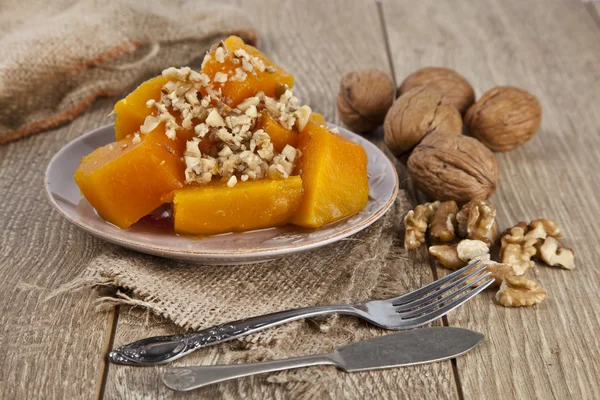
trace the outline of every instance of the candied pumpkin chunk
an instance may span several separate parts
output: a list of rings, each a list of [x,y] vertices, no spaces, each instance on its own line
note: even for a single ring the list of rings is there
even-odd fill
[[[276,180],[261,180],[238,182],[234,187],[229,187],[223,182],[213,182],[204,186],[189,186],[174,191],[173,210],[175,232],[191,234],[211,234],[258,229],[285,224],[297,210],[302,198],[302,179],[298,176],[291,176],[286,179]]]
[[[287,144],[296,148],[299,134],[296,129],[289,130],[285,128],[277,121],[264,112],[261,117],[258,123],[257,129],[262,129],[269,135],[275,151],[280,153]]]
[[[275,97],[276,90],[279,86],[286,85],[291,88],[294,82],[294,77],[278,66],[261,52],[252,46],[245,44],[242,39],[236,36],[230,36],[223,42],[226,52],[223,62],[217,60],[214,53],[203,65],[202,72],[209,76],[216,90],[221,89],[224,102],[233,108],[246,98],[251,97],[261,92],[270,97]],[[244,51],[251,57],[257,57],[258,62],[249,61],[247,65],[234,55],[236,50]],[[220,73],[227,75],[227,82],[214,82],[215,74]],[[264,66],[263,72],[258,68]],[[241,74],[244,79],[238,78]],[[247,69],[243,68],[245,64]]]
[[[296,225],[309,228],[316,228],[356,213],[366,206],[368,199],[367,157],[363,147],[310,121],[300,134],[298,143],[301,156],[297,167],[303,181],[304,194],[302,204],[290,222]]]
[[[315,124],[321,126],[327,126],[327,124],[323,115],[319,113],[312,112],[310,118],[311,121]]]
[[[164,199],[174,190],[183,187],[185,166],[173,149],[174,142],[166,137],[164,130],[159,127],[146,135],[140,135],[139,141],[133,136],[99,148],[83,158],[74,176],[76,182],[82,193],[102,218],[123,229],[127,228],[162,204]]]
[[[169,80],[161,75],[145,81],[127,96],[116,103],[114,107],[114,112],[116,113],[115,126],[115,137],[117,141],[123,139],[128,135],[138,132],[146,117],[152,113],[152,109],[146,106],[147,101],[151,99],[155,100],[159,100],[161,95],[161,89]]]

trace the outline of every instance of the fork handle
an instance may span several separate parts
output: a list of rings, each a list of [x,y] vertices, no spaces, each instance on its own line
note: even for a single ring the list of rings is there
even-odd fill
[[[213,384],[233,379],[254,375],[285,370],[318,365],[339,365],[336,360],[334,354],[325,354],[321,355],[317,355],[284,359],[264,362],[232,365],[200,366],[176,367],[168,369],[163,376],[163,381],[167,387],[173,390],[180,391],[187,391]]]
[[[231,322],[194,332],[174,335],[151,337],[124,345],[110,352],[108,358],[114,363],[130,365],[154,365],[167,363],[180,358],[198,349],[225,342],[262,330],[289,322],[310,317],[335,313],[356,315],[359,311],[352,305],[334,305],[332,306],[316,306],[283,311]]]

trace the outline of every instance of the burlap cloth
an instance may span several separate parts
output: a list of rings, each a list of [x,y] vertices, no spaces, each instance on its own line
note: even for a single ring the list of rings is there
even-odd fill
[[[255,31],[241,10],[215,1],[187,0],[104,0],[2,0],[0,7],[0,144],[64,124],[83,112],[99,96],[115,95],[151,74],[157,74],[165,67],[187,65],[202,55],[214,41],[229,34],[237,34],[252,44],[257,39]]]
[[[107,247],[107,251],[93,260],[82,278],[60,289],[69,291],[91,286],[118,287],[117,294],[98,298],[100,308],[121,304],[121,312],[151,312],[186,329],[204,328],[234,320],[292,308],[316,305],[357,302],[361,300],[392,297],[410,289],[400,279],[414,263],[403,255],[401,218],[408,206],[402,192],[392,208],[377,222],[363,232],[317,250],[264,263],[238,266],[199,266],[143,255],[115,247]],[[384,333],[355,318],[334,316],[293,322],[204,350],[200,359],[221,364],[271,359],[328,352],[337,346]],[[242,393],[249,398],[357,398],[350,388],[360,385],[358,374],[346,374],[329,367],[309,368],[240,380],[219,385],[218,395],[223,398],[238,398]],[[381,388],[389,380],[399,379],[396,372],[380,371],[372,373]],[[142,338],[144,330],[140,325],[138,338]],[[123,305],[133,306],[129,311]]]

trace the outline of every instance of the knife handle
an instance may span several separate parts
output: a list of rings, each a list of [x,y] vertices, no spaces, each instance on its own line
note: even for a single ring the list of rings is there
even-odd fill
[[[163,376],[163,381],[168,388],[177,391],[187,391],[213,384],[233,379],[254,375],[285,370],[318,365],[338,365],[333,353],[326,354],[293,358],[256,363],[231,365],[203,366],[177,367],[168,369]]]
[[[176,335],[150,337],[120,347],[110,352],[108,357],[112,362],[129,365],[154,365],[167,363],[180,358],[198,349],[231,340],[262,330],[296,320],[309,317],[334,313],[349,314],[355,314],[359,311],[355,307],[347,305],[336,305],[334,306],[320,306],[303,308],[278,312],[236,321],[194,332]]]

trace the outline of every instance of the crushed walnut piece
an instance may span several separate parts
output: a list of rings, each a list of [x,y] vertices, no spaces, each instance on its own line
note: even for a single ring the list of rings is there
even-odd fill
[[[468,239],[485,241],[490,246],[496,240],[497,230],[497,225],[495,220],[496,214],[496,208],[492,205],[483,201],[477,200],[473,200],[463,206],[461,210],[457,213],[456,217],[458,224],[458,231],[460,236]]]
[[[407,250],[413,250],[421,246],[425,241],[425,234],[428,226],[440,202],[436,201],[437,202],[427,203],[416,206],[414,210],[409,211],[404,218],[405,232],[405,236],[404,245]]]
[[[550,235],[541,243],[536,243],[537,252],[537,256],[549,266],[558,267],[570,270],[574,269],[575,255],[573,249],[562,247],[559,241]]]
[[[485,254],[485,255],[473,258],[469,262],[479,261],[487,269],[483,272],[489,272],[494,280],[493,287],[500,287],[502,281],[506,279],[507,276],[517,276],[516,272],[513,266],[509,264],[499,263],[490,259],[490,254]]]
[[[547,236],[557,238],[564,236],[558,225],[555,221],[548,219],[538,219],[530,222],[529,227],[531,231],[539,231],[543,230]]]
[[[529,268],[534,266],[534,261],[530,260],[537,253],[535,246],[537,242],[538,238],[532,238],[526,239],[525,236],[527,232],[527,223],[521,222],[511,228],[502,235],[501,240],[500,259],[502,263],[513,265],[518,276],[524,274]]]
[[[501,285],[499,290],[496,295],[496,300],[502,305],[508,307],[512,307],[529,306],[541,303],[546,298],[547,294],[545,290],[541,288],[537,282],[524,275],[518,276],[506,276]]]
[[[456,248],[457,252],[458,258],[465,262],[467,262],[477,257],[480,257],[489,254],[489,249],[488,245],[484,242],[480,240],[465,239],[458,243]]]
[[[463,267],[467,265],[467,262],[463,261],[458,255],[457,244],[452,245],[437,245],[429,247],[429,254],[438,260],[441,265],[447,268],[455,270]]]
[[[460,242],[455,244],[437,245],[429,247],[429,254],[438,260],[439,263],[443,266],[450,269],[458,269],[463,267],[473,260],[483,261],[484,260],[489,260],[489,248],[484,241],[464,239]]]
[[[448,242],[453,240],[456,236],[457,225],[456,216],[459,210],[455,201],[447,201],[440,204],[435,213],[429,227],[431,236],[441,242]]]

